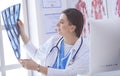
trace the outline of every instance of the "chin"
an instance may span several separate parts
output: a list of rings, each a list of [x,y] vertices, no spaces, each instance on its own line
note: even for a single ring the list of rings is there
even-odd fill
[[[64,36],[59,32],[57,33],[62,36]]]
[[[57,30],[58,34],[60,34],[60,32],[61,31]]]

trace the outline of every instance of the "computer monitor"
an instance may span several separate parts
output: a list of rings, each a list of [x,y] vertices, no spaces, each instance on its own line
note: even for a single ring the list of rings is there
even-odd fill
[[[91,76],[96,73],[105,72],[111,71],[120,70],[120,19],[116,18],[115,19],[111,19],[97,20],[91,20],[91,24],[90,39],[90,76]]]

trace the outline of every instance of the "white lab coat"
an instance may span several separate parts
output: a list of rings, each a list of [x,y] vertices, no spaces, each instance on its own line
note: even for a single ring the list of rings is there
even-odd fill
[[[61,37],[59,36],[54,36],[52,37],[41,46],[40,47],[39,49],[35,48],[31,42],[28,42],[25,46],[27,49],[30,56],[34,59],[40,60],[40,59],[45,61],[45,66],[50,66],[48,69],[48,76],[77,76],[77,74],[83,74],[88,73],[89,69],[89,49],[86,43],[86,41],[85,43],[83,38],[83,43],[78,53],[75,58],[74,62],[71,65],[71,60],[75,53],[79,47],[81,43],[81,38],[79,38],[73,46],[71,50],[69,51],[71,52],[68,60],[66,65],[66,69],[58,69],[50,68],[53,65],[57,55],[57,51],[55,50],[50,53],[49,53],[52,47],[56,45],[58,41]],[[60,46],[59,44],[58,47]],[[42,62],[43,64],[43,61]]]

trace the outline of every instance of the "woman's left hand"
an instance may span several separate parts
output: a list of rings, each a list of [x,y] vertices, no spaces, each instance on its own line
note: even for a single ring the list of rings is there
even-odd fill
[[[20,59],[19,61],[21,65],[25,68],[29,70],[37,70],[38,64],[34,61],[31,59]]]

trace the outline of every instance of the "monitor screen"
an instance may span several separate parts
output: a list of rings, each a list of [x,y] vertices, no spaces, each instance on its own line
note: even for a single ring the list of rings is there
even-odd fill
[[[18,60],[20,57],[20,45],[19,36],[19,32],[17,24],[17,20],[19,19],[20,9],[20,4],[16,4],[14,5],[9,7],[2,11],[2,17],[4,22],[5,28],[7,32],[7,34],[8,36],[12,47],[16,57]]]
[[[90,41],[90,74],[93,74],[102,72],[106,72],[111,71],[120,70],[120,19],[119,19],[115,18],[117,19],[113,19],[99,20],[91,20],[91,26]]]

